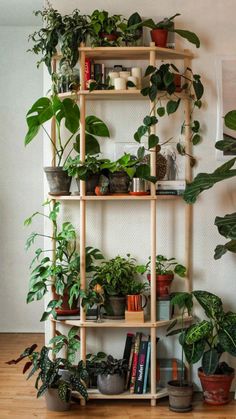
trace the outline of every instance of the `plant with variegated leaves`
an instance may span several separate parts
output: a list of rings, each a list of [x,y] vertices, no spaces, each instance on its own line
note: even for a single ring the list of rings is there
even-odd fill
[[[67,336],[61,333],[60,331],[56,330],[55,336],[49,341],[49,344],[53,346],[52,352],[57,355],[62,349],[65,349],[65,357],[70,363],[74,363],[75,361],[77,351],[80,349],[80,337],[78,333],[79,331],[79,327],[73,326],[69,331]]]
[[[23,375],[31,368],[30,372],[28,374],[27,379],[31,378],[37,372],[37,376],[35,386],[37,390],[37,398],[43,395],[50,388],[58,389],[59,396],[64,402],[69,402],[72,390],[80,393],[83,398],[87,400],[88,396],[84,381],[86,381],[88,377],[87,371],[82,360],[76,366],[72,366],[68,360],[63,358],[58,358],[52,361],[49,357],[49,353],[52,348],[43,346],[40,352],[35,351],[38,345],[34,344],[30,347],[26,348],[18,358],[7,362],[7,364],[12,365],[18,364],[20,362],[27,359],[26,363],[23,369]],[[66,368],[70,373],[67,380],[63,380],[60,371],[62,368]]]
[[[172,295],[171,303],[179,307],[182,312],[184,308],[186,299],[188,299],[192,308],[192,297],[194,297],[203,309],[208,319],[195,322],[188,327],[184,327],[182,322],[181,328],[173,329],[177,325],[177,320],[174,320],[168,329],[168,336],[172,335],[179,334],[179,341],[181,345],[187,361],[190,365],[202,360],[202,369],[204,373],[208,375],[217,374],[232,374],[232,369],[224,362],[220,362],[222,354],[226,352],[232,356],[236,356],[236,313],[224,311],[222,301],[218,296],[206,291],[194,291],[191,293],[176,293]]]

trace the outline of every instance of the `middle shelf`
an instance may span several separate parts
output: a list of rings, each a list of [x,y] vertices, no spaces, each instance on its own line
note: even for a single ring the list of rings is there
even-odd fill
[[[178,200],[183,197],[181,196],[183,195],[159,195],[155,196],[149,195],[140,196],[126,195],[106,195],[102,196],[90,195],[85,196],[75,195],[60,195],[54,196],[49,194],[49,198],[61,201],[113,201],[122,200],[137,201],[168,200]]]

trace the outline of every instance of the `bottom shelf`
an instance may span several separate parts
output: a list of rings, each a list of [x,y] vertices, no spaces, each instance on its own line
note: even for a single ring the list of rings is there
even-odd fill
[[[149,399],[147,400],[153,399],[157,399],[168,396],[168,393],[166,388],[162,388],[158,390],[158,391],[153,397],[151,393],[139,394],[132,394],[128,391],[125,392],[120,394],[108,395],[100,393],[97,389],[88,389],[88,393],[89,399]],[[80,398],[82,397],[76,392],[72,394],[76,397]]]

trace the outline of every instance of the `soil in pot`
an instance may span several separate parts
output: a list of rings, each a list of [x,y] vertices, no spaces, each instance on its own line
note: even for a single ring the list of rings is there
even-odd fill
[[[112,374],[105,375],[99,374],[97,380],[98,390],[103,394],[111,395],[124,393],[125,389],[125,379],[124,375],[115,374],[111,375]]]
[[[46,167],[45,166],[44,171],[46,174],[50,192],[49,193],[54,196],[63,195],[69,195],[70,193],[71,178],[72,177],[68,176],[67,172],[63,170],[63,167]]]
[[[95,195],[95,189],[99,182],[99,180],[100,174],[94,174],[90,176],[89,177],[86,181],[86,195]],[[78,187],[78,191],[80,191],[80,180],[78,179],[76,179],[77,187]]]
[[[130,192],[129,191],[129,187],[130,179],[126,172],[122,171],[117,171],[119,172],[109,173],[109,177],[110,193],[118,194],[122,194]]]
[[[199,368],[198,373],[201,383],[203,390],[204,401],[209,404],[214,405],[222,405],[227,404],[230,400],[230,389],[232,381],[235,375],[234,371],[232,374],[226,375],[221,374],[209,375],[204,374],[201,368]]]
[[[168,297],[170,294],[170,290],[171,284],[174,278],[174,275],[172,274],[168,274],[166,275],[156,275],[156,295],[159,297]],[[151,278],[151,276],[149,273],[147,276],[148,281],[150,282]]]
[[[151,38],[154,43],[155,41],[155,46],[160,47],[166,48],[167,43],[168,31],[165,29],[154,29],[152,30],[151,31]]]
[[[107,303],[105,308],[106,310],[106,315],[104,315],[104,317],[113,319],[118,318],[116,319],[121,319],[125,318],[126,296],[109,296],[109,299]]]
[[[184,381],[180,387],[180,381],[176,380],[168,381],[167,388],[169,396],[169,408],[171,411],[185,413],[183,412],[188,412],[192,410],[193,385],[192,383],[185,382]]]
[[[54,388],[48,388],[45,394],[46,405],[48,410],[53,411],[65,411],[70,410],[70,402],[66,402],[60,399],[58,392],[58,389]]]

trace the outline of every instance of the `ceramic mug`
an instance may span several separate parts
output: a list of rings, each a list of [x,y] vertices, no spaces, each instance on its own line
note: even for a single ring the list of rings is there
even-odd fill
[[[137,295],[127,295],[126,298],[126,302],[127,310],[130,311],[142,311],[145,307],[147,304],[147,297],[144,295],[139,294]],[[144,305],[143,302],[143,297],[144,299]]]

